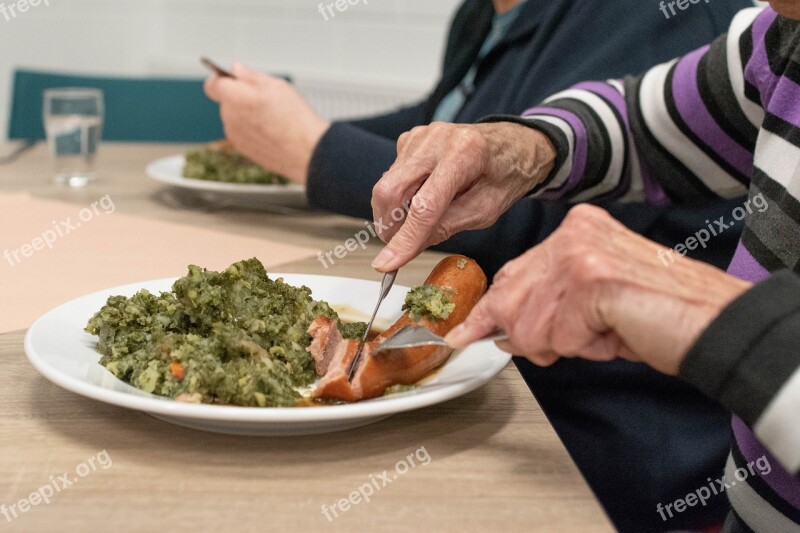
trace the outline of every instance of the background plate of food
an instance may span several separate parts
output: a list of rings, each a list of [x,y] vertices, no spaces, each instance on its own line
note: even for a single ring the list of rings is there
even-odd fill
[[[238,153],[225,141],[220,141],[195,150],[191,150],[184,155],[176,155],[159,159],[146,166],[146,173],[153,179],[161,183],[178,188],[197,195],[210,202],[257,207],[261,205],[279,205],[295,207],[306,207],[305,187],[290,183],[283,177],[265,170]]]
[[[30,362],[45,378],[72,392],[117,406],[139,410],[166,421],[199,430],[242,435],[276,436],[313,434],[344,430],[365,425],[401,412],[426,407],[461,396],[485,384],[508,364],[511,357],[490,343],[480,343],[452,354],[441,348],[416,348],[375,356],[370,353],[381,337],[366,343],[366,353],[351,383],[345,374],[365,325],[358,322],[370,314],[380,288],[379,282],[328,276],[267,273],[256,258],[235,263],[220,273],[192,266],[185,277],[144,282],[105,290],[73,300],[46,313],[26,332],[25,349]],[[435,268],[425,285],[412,289],[396,285],[382,306],[375,325],[386,334],[410,322],[442,333],[462,320],[485,289],[485,277],[475,263],[461,256],[450,256]]]

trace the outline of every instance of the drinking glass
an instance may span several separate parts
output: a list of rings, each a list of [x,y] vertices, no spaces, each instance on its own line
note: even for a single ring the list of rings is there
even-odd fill
[[[44,94],[43,120],[48,144],[55,166],[54,181],[72,187],[82,187],[92,182],[95,178],[94,162],[101,139],[104,114],[104,105],[102,90],[87,88],[62,88],[46,90]]]

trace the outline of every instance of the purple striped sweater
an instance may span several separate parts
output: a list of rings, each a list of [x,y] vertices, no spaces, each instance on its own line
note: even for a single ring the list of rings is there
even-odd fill
[[[736,413],[732,425],[734,438],[724,480],[694,492],[729,498],[733,509],[725,528],[734,531],[800,531],[800,514],[800,354],[800,279],[791,270],[800,271],[800,23],[780,17],[771,9],[752,8],[738,13],[727,35],[679,59],[622,80],[582,83],[555,95],[515,120],[546,133],[558,151],[555,171],[533,192],[537,197],[598,202],[610,200],[697,204],[715,197],[733,198],[749,195],[728,220],[708,221],[708,231],[714,233],[736,223],[746,226],[728,272],[758,284],[723,312],[694,346],[681,369],[683,377]],[[661,514],[665,521],[680,510],[677,504]],[[682,505],[704,504],[688,494]]]

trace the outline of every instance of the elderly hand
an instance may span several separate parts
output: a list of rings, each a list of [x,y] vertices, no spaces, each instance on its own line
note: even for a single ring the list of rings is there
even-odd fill
[[[634,361],[643,361],[663,373],[675,375],[688,351],[701,334],[729,303],[748,289],[750,284],[708,265],[677,255],[675,263],[662,261],[666,249],[630,231],[598,207],[583,205],[572,209],[560,228],[543,243],[505,266],[496,276],[493,285],[462,325],[453,330],[446,339],[455,346],[462,346],[500,329],[509,333],[510,341],[498,344],[503,350],[527,356],[535,364],[550,365],[562,356],[578,356],[597,361],[611,360],[619,356]]]
[[[257,72],[240,64],[234,64],[232,72],[236,79],[213,76],[206,81],[205,90],[209,97],[220,104],[220,110],[226,136],[236,150],[268,170],[283,175],[294,183],[305,184],[311,158],[318,142],[331,124],[319,116],[287,81]]]
[[[391,212],[408,205],[408,213],[402,223],[376,224],[381,229],[380,236],[388,244],[372,264],[377,270],[387,272],[403,266],[428,246],[440,243],[459,231],[489,227],[517,200],[529,192],[546,178],[554,166],[555,151],[549,140],[539,131],[518,124],[501,122],[473,125],[438,123],[416,128],[402,135],[398,142],[398,159],[373,189],[372,206],[376,222],[389,221]]]

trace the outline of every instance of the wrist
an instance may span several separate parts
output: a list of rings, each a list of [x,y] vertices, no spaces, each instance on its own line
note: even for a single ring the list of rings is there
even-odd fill
[[[665,283],[652,285],[639,279],[611,281],[602,293],[600,309],[609,327],[618,333],[623,342],[623,356],[646,363],[653,368],[667,375],[677,375],[687,355],[711,324],[716,321],[730,303],[747,291],[751,284],[705,265],[696,265],[693,270],[686,269],[675,276],[668,276]]]
[[[295,163],[285,177],[292,182],[301,185],[307,184],[309,170],[312,158],[317,146],[322,138],[331,126],[331,122],[315,115],[305,125],[301,130],[301,134],[296,141],[296,149],[298,152],[294,157]]]
[[[490,164],[492,168],[488,173],[492,175],[506,175],[513,174],[517,178],[521,178],[529,191],[545,181],[555,166],[557,153],[555,147],[547,136],[538,130],[521,124],[510,122],[493,122],[479,125],[488,141],[490,148]]]
[[[687,300],[694,300],[696,311],[691,314],[694,327],[687,326],[682,329],[685,333],[683,337],[677,344],[680,348],[675,359],[675,364],[671,374],[678,375],[681,366],[686,359],[692,348],[709,328],[724,312],[731,304],[753,287],[752,283],[732,276],[708,265],[701,265],[704,271],[712,272],[712,276],[703,276],[700,283],[689,289],[693,294],[683,294]]]
[[[518,125],[514,126],[526,128],[533,152],[530,171],[534,188],[544,182],[550,175],[553,171],[556,165],[557,155],[557,151],[549,137],[540,131]]]
[[[680,375],[696,387],[734,412],[750,425],[755,424],[766,407],[773,402],[777,393],[800,365],[800,355],[795,348],[800,312],[800,278],[791,271],[779,271],[757,285],[752,287],[730,303],[699,337],[681,364]]]

